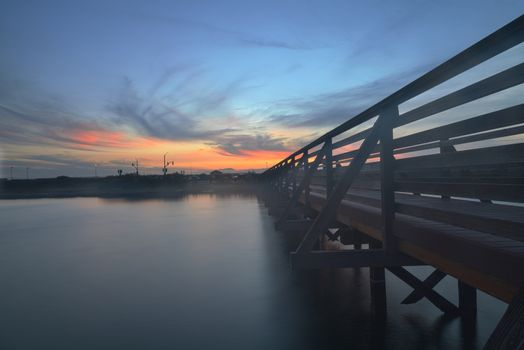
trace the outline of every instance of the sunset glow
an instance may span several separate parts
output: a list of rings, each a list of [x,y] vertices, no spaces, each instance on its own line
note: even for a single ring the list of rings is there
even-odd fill
[[[203,5],[173,1],[161,4],[134,2],[127,5],[94,1],[80,4],[65,2],[58,7],[36,2],[28,7],[14,2],[0,13],[2,28],[0,75],[0,177],[25,177],[29,167],[33,177],[92,176],[95,163],[101,175],[114,175],[118,171],[133,172],[131,164],[137,160],[145,173],[160,174],[164,155],[175,164],[168,171],[207,172],[217,169],[260,172],[334,127],[364,110],[465,47],[509,21],[524,8],[515,2],[475,2],[478,11],[472,14],[468,6],[453,4],[455,13],[451,19],[442,4],[428,2],[400,6],[395,2],[339,2],[329,5],[321,1],[298,5],[291,2],[228,3]],[[270,8],[278,8],[281,15],[276,17]]]

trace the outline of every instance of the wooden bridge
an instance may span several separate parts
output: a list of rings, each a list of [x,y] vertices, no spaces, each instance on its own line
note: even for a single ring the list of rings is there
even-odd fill
[[[499,108],[493,104],[506,92],[524,82],[524,61],[482,79],[434,97],[436,87],[466,72],[496,56],[521,44],[524,38],[524,17],[523,15],[396,92],[290,155],[262,174],[275,191],[267,195],[271,213],[277,217],[276,228],[287,232],[296,231],[302,233],[301,242],[291,256],[292,265],[296,268],[370,267],[372,310],[384,313],[386,306],[384,273],[386,269],[413,288],[413,293],[402,302],[413,303],[425,297],[446,314],[466,316],[476,315],[476,289],[481,290],[510,304],[507,311],[485,348],[524,348],[524,95],[517,95],[512,104]],[[447,274],[458,280],[459,302],[456,306],[433,289]],[[431,265],[435,270],[424,280],[420,280],[403,267],[413,265]],[[419,95],[430,100],[409,109]],[[459,109],[487,100],[477,108]]]

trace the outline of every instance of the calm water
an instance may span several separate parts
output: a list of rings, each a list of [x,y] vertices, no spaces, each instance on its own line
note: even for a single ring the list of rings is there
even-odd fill
[[[441,313],[425,300],[414,305],[399,305],[410,289],[388,274],[388,317],[385,323],[373,321],[369,313],[368,269],[300,273],[289,270],[287,259],[287,245],[283,234],[274,230],[272,221],[262,203],[254,196],[229,196],[197,195],[174,200],[150,200],[132,201],[89,198],[0,201],[0,349],[308,349],[335,348],[444,349],[481,348],[500,317],[505,305],[483,294],[479,295],[479,316],[475,328],[464,327],[458,319],[449,321],[441,317]],[[448,277],[436,289],[456,302],[456,281]],[[422,276],[431,270],[420,268],[415,273]]]

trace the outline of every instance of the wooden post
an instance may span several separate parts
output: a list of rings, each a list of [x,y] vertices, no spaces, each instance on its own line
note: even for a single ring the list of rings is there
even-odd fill
[[[326,141],[327,146],[325,156],[325,160],[324,165],[326,176],[326,187],[327,199],[331,194],[334,186],[333,179],[332,153],[333,150],[332,145],[332,139],[330,136]]]
[[[284,188],[284,180],[285,182],[284,175],[284,163],[282,163],[280,167],[279,174],[279,192],[282,193]]]
[[[281,183],[282,179],[281,172],[281,165],[280,163],[277,169],[277,191],[280,192],[281,190]]]
[[[370,249],[384,249],[391,252],[395,247],[392,231],[395,209],[394,185],[393,180],[394,173],[393,138],[393,123],[398,116],[398,107],[394,106],[382,112],[379,118],[383,120],[383,126],[380,133],[380,140],[381,152],[380,156],[381,172],[381,202],[383,233],[383,242],[375,242],[370,244]],[[370,267],[370,274],[371,309],[374,315],[387,315],[387,301],[385,279],[385,268]]]
[[[476,288],[473,287],[459,280],[458,281],[459,310],[460,309],[462,315],[472,317],[476,316],[477,308],[477,301]]]
[[[448,142],[445,142],[450,140],[448,139],[444,139],[446,140],[440,140],[440,144],[439,149],[441,154],[452,153],[457,152],[456,148],[452,145],[446,143]],[[452,197],[448,196],[444,196],[444,195],[440,197],[443,199],[449,199]]]
[[[393,224],[395,213],[394,171],[394,163],[395,159],[393,155],[393,124],[399,114],[398,110],[398,106],[394,106],[382,112],[385,124],[380,137],[381,152],[380,156],[381,172],[381,205],[382,213],[383,235],[383,248],[388,251],[392,251],[396,249],[396,245],[394,241],[393,232]]]
[[[369,270],[370,287],[371,305],[371,311],[374,316],[381,317],[385,317],[387,314],[387,300],[386,296],[385,273],[385,269],[382,267],[370,267]],[[382,248],[382,244],[378,241],[375,241],[369,244],[370,249],[378,249]]]
[[[290,159],[290,160],[286,162],[285,169],[285,187],[284,192],[287,197],[289,193],[289,188],[291,184],[291,175],[292,159]]]
[[[291,173],[292,179],[292,192],[295,193],[297,184],[297,171],[296,160],[295,155],[292,159],[292,175]]]
[[[361,233],[354,229],[353,228],[354,232],[354,249],[357,250],[363,249],[362,248],[362,238]]]
[[[311,180],[307,179],[305,185],[304,193],[305,195],[305,205],[306,209],[309,208],[310,188],[310,181]],[[309,168],[309,155],[308,150],[305,150],[303,155],[304,159],[303,164],[304,171],[304,175],[305,177],[308,172]]]

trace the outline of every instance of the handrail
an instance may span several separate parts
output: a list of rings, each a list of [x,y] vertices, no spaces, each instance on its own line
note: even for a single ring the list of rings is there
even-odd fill
[[[375,117],[382,111],[391,106],[397,106],[426,91],[503,52],[519,44],[524,41],[524,14],[514,20],[425,74],[382,100],[316,139],[288,156],[265,171],[264,174],[268,174],[278,169],[285,170],[281,167],[288,167],[294,163],[293,158],[337,136]],[[506,88],[519,84],[523,78],[521,66],[516,66],[506,71],[513,72],[518,72],[511,81],[502,85]],[[397,120],[399,124],[404,125],[408,120],[403,120],[402,115]],[[483,93],[479,92],[471,101]],[[411,110],[412,115],[417,114]],[[310,156],[316,153],[312,152]]]

